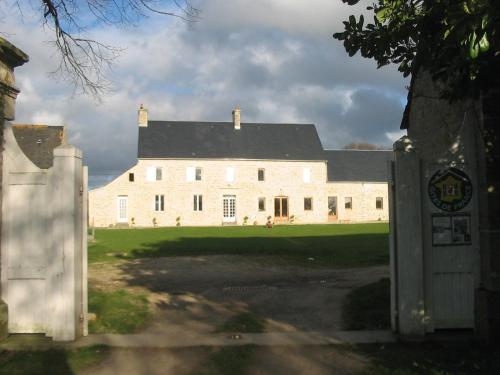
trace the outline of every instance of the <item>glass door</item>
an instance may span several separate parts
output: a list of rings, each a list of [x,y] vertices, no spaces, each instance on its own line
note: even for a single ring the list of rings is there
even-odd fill
[[[281,196],[279,197],[275,197],[274,200],[275,222],[283,222],[288,221],[288,197],[285,197]]]
[[[236,222],[236,196],[232,195],[224,195],[223,198],[223,222],[228,223],[232,223]]]

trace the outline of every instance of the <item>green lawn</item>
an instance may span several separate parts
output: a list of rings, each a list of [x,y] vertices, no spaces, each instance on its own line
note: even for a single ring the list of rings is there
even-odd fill
[[[101,291],[94,288],[89,289],[89,298],[88,307],[90,312],[96,314],[96,319],[89,322],[89,329],[90,333],[112,333],[123,334],[132,333],[136,331],[145,324],[150,316],[149,305],[147,298],[144,294],[133,293],[125,290],[107,291]]]
[[[272,257],[274,261],[281,261],[313,266],[348,267],[388,264],[388,224],[382,223],[368,224],[306,225],[290,225],[276,226],[270,229],[259,226],[217,227],[182,227],[139,229],[103,229],[95,231],[96,241],[89,244],[89,262],[108,262],[123,259],[132,259],[149,257],[229,255],[256,256]]]

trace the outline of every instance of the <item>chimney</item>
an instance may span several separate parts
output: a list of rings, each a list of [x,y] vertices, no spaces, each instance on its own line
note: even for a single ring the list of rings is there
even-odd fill
[[[234,129],[239,130],[241,127],[240,119],[241,117],[241,111],[239,106],[237,106],[233,111],[232,113],[233,117],[233,121]]]
[[[141,104],[139,109],[138,112],[138,123],[139,127],[147,127],[148,123],[148,110],[144,108],[143,104]]]

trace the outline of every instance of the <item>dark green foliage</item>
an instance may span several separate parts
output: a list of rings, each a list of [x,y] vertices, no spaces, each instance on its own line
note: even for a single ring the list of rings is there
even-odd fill
[[[480,90],[486,90],[495,84],[491,79],[499,67],[500,51],[500,2],[495,0],[379,0],[366,9],[373,11],[373,22],[365,24],[362,16],[357,19],[352,15],[344,24],[344,32],[334,33],[334,38],[343,41],[346,50],[351,57],[359,51],[363,57],[375,59],[379,67],[392,63],[398,64],[398,68],[405,77],[422,67],[430,71],[434,78],[444,81],[450,89],[446,93],[450,98],[454,98],[478,94]],[[355,0],[341,0],[351,5],[359,2]]]
[[[344,328],[348,330],[362,330],[385,329],[390,329],[390,279],[384,278],[375,283],[363,286],[352,291],[346,296],[342,311],[342,316],[345,327]]]

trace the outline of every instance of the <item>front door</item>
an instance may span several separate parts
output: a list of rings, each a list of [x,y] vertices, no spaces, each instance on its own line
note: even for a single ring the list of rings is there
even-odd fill
[[[224,195],[223,198],[223,222],[226,223],[232,223],[236,222],[236,196],[232,195]]]
[[[337,208],[337,197],[333,196],[329,196],[328,199],[328,220],[331,221],[337,221],[338,217]]]
[[[117,200],[117,222],[121,223],[125,223],[128,222],[128,197],[126,196],[119,196]]]
[[[284,222],[288,221],[288,197],[275,197],[274,201],[275,221],[276,222]]]

